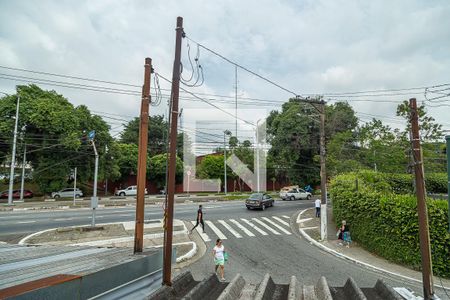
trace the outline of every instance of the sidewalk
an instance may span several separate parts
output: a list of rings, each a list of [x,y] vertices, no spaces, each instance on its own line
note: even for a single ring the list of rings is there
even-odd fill
[[[341,258],[346,259],[361,265],[389,274],[422,283],[422,273],[390,262],[367,251],[360,246],[356,242],[352,242],[349,248],[343,245],[340,245],[340,241],[336,238],[337,227],[331,218],[332,212],[331,208],[328,208],[328,226],[327,230],[328,236],[326,241],[320,241],[320,218],[316,218],[314,208],[300,211],[297,217],[298,229],[303,236],[313,244],[321,248],[331,254]],[[445,288],[450,292],[450,280],[434,276],[434,285],[442,289],[441,281]]]
[[[83,226],[66,227],[49,229],[34,233],[23,238],[19,243],[21,245],[46,245],[69,246],[86,246],[106,248],[128,248],[132,249],[134,246],[134,236],[135,222],[116,222],[118,223],[99,224],[95,227]],[[189,260],[197,253],[197,244],[191,240],[185,223],[180,220],[174,220],[173,233],[173,245],[176,249],[177,263]],[[154,220],[147,220],[144,224],[144,248],[159,248],[163,246],[164,233],[162,220],[158,219]]]

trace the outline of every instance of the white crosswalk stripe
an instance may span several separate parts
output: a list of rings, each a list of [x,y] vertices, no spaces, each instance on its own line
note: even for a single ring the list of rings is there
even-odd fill
[[[196,229],[198,233],[205,242],[207,242],[211,241],[211,240],[207,234],[203,233],[203,229],[200,228],[201,225],[200,225],[196,227]],[[191,222],[194,226],[196,223],[196,221],[191,221]]]
[[[233,223],[246,234],[249,236],[253,237],[256,235],[254,234],[249,230],[242,225],[237,221],[233,219],[229,219],[231,220],[229,221]]]
[[[242,218],[240,219],[250,226],[253,229],[257,231],[263,235],[269,235],[266,232],[255,225],[250,221],[246,219]]]
[[[237,238],[242,238],[242,236],[223,220],[219,220],[217,221],[221,224],[230,232]]]
[[[284,218],[290,219],[290,217],[285,215],[281,216]]]
[[[277,235],[280,235],[280,233],[269,226],[263,222],[256,218],[252,218],[253,221],[259,224],[264,227],[268,230]]]
[[[205,222],[213,231],[217,236],[219,238],[223,240],[227,239],[227,237],[212,223],[214,222],[209,221],[205,221]]]
[[[291,233],[279,225],[274,222],[268,218],[266,217],[262,217],[262,219],[274,226],[278,229],[286,234],[290,235]]]
[[[290,227],[289,223],[286,222],[280,218],[276,216],[273,216],[272,218],[278,221],[282,224],[288,227]]]
[[[203,232],[202,228],[198,227],[196,229],[199,234],[204,241],[208,242],[217,237],[223,240],[229,239],[234,237],[239,239],[245,237],[269,236],[269,234],[282,235],[291,235],[289,222],[285,216],[271,216],[269,217],[261,217],[248,219],[244,218],[234,219],[232,218],[224,220],[209,220],[205,221],[205,230],[213,236],[211,238]],[[195,226],[195,220],[190,222]]]

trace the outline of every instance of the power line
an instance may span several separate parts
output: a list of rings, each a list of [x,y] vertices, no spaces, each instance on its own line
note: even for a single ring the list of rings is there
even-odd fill
[[[217,56],[231,64],[255,76],[279,88],[295,96],[295,97],[299,97],[300,95],[291,90],[286,88],[263,76],[239,64],[229,59],[215,51],[198,42],[197,42],[186,36],[185,36],[187,39],[193,42],[202,48]]]

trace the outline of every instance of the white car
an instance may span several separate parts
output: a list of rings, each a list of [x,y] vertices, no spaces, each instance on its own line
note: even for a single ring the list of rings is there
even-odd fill
[[[286,192],[280,192],[280,198],[283,200],[292,200],[290,201],[301,199],[307,199],[307,200],[311,199],[312,195],[311,193],[307,192],[300,188],[294,188]]]
[[[116,191],[115,194],[117,196],[136,196],[137,194],[137,187],[138,186],[134,185],[121,190]],[[147,189],[145,189],[145,194],[147,194]]]
[[[74,193],[76,198],[83,197],[83,192],[78,188],[77,187],[74,192],[74,189],[75,188],[67,188],[56,192],[52,192],[51,197],[55,199],[60,198],[66,198],[73,197]]]

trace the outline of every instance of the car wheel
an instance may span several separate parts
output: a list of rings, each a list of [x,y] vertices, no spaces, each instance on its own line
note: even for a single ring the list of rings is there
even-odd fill
[[[264,211],[266,206],[264,205],[266,204],[262,204],[262,210]]]
[[[291,196],[290,199],[291,201],[295,201],[295,196]]]
[[[56,199],[60,198],[60,195],[56,195],[55,194],[54,199]]]
[[[310,200],[311,199],[311,195],[307,195],[307,200]]]
[[[123,192],[119,193],[119,196],[125,196],[125,194],[126,193]]]
[[[247,209],[250,210],[250,207],[247,206]]]
[[[275,206],[274,205],[274,202],[276,201],[272,201],[271,203],[271,207]]]

